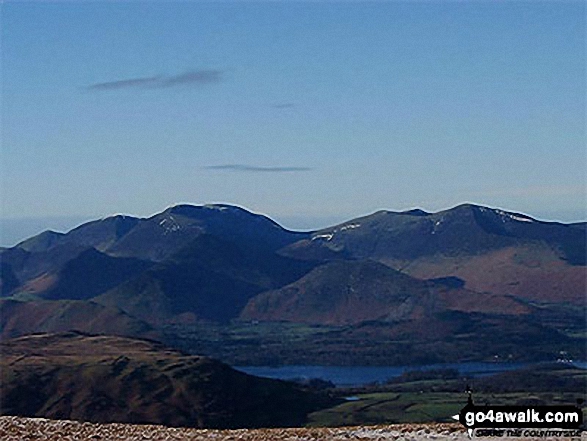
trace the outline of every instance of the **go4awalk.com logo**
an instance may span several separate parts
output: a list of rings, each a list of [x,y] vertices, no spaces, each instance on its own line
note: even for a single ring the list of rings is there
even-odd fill
[[[468,403],[459,413],[453,417],[466,427],[470,438],[474,434],[478,436],[538,437],[547,437],[556,436],[560,437],[575,436],[580,436],[583,423],[583,413],[579,407],[571,406],[476,406],[473,402],[470,392],[469,394]]]

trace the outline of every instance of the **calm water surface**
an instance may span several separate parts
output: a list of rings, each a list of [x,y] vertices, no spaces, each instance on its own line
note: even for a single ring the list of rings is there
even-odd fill
[[[371,383],[381,383],[398,376],[407,371],[439,369],[453,369],[458,370],[460,374],[466,374],[472,376],[481,376],[518,369],[524,367],[535,365],[537,363],[490,363],[468,362],[470,363],[440,364],[417,366],[310,366],[306,365],[273,367],[263,366],[237,366],[236,369],[246,373],[262,377],[287,380],[320,378],[331,382],[338,386],[358,386]],[[586,369],[587,362],[576,362],[572,365]]]

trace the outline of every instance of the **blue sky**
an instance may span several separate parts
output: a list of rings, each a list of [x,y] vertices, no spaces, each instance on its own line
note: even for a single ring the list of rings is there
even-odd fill
[[[5,2],[2,6],[2,219],[36,219],[84,219],[119,213],[146,216],[177,203],[233,203],[267,214],[293,228],[312,228],[382,209],[400,210],[418,206],[434,212],[466,201],[523,212],[542,218],[567,221],[585,219],[587,154],[585,148],[585,2],[145,2]]]

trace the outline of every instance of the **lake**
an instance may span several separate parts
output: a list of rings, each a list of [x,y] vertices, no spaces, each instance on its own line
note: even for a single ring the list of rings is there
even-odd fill
[[[237,366],[236,369],[249,374],[262,377],[287,380],[296,379],[307,379],[318,378],[329,381],[338,386],[359,386],[371,383],[381,383],[398,376],[407,371],[441,369],[455,369],[461,374],[473,376],[483,376],[530,366],[537,363],[494,363],[468,362],[466,363],[444,364],[438,364],[418,366],[310,366],[306,365],[273,367],[265,366]],[[583,362],[572,363],[576,367],[587,368],[587,363]]]

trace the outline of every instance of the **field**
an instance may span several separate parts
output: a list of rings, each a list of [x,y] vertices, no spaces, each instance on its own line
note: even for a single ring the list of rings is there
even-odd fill
[[[163,330],[166,343],[190,353],[209,356],[234,366],[323,365],[349,366],[356,365],[416,365],[473,361],[493,361],[496,354],[502,360],[528,362],[549,360],[554,361],[562,350],[572,355],[576,359],[585,359],[584,316],[575,313],[563,320],[550,310],[547,317],[556,331],[546,329],[535,325],[532,320],[519,317],[514,323],[511,319],[453,312],[439,315],[433,325],[444,326],[448,323],[458,323],[453,334],[441,339],[434,333],[414,337],[410,326],[420,329],[421,323],[405,324],[406,329],[399,333],[383,322],[371,322],[356,326],[337,326],[313,325],[279,322],[250,322],[234,321],[229,324],[200,323],[167,325]]]
[[[559,364],[551,364],[474,379],[462,379],[453,371],[409,372],[387,384],[353,389],[336,389],[338,397],[348,399],[345,403],[310,414],[308,425],[314,427],[354,425],[359,424],[388,424],[430,422],[450,422],[453,415],[457,414],[467,401],[465,390],[469,387],[474,391],[473,397],[476,404],[507,405],[580,405],[586,418],[587,408],[584,403],[587,396],[587,371]]]
[[[466,395],[462,393],[438,392],[434,393],[426,392],[380,392],[354,395],[350,401],[332,408],[310,414],[308,426],[313,427],[336,427],[361,424],[390,424],[428,422],[451,422],[451,416],[457,414],[466,402]],[[575,401],[571,394],[564,394],[556,395],[545,393],[529,394],[519,393],[509,394],[480,394],[476,396],[478,403],[489,403],[497,405],[508,405],[532,402],[552,405],[573,403]]]

